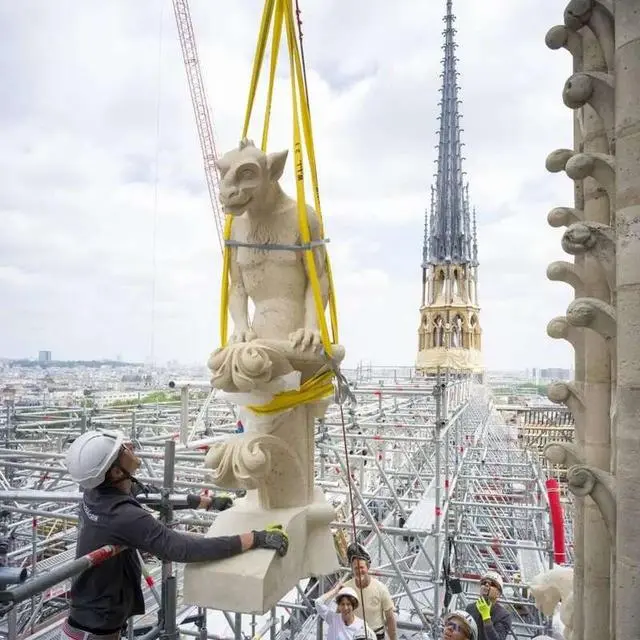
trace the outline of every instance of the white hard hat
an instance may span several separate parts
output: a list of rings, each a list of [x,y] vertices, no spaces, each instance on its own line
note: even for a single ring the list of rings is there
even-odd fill
[[[107,472],[118,457],[125,439],[122,433],[114,431],[89,431],[76,438],[66,453],[66,466],[72,479],[83,489],[93,489],[104,482]]]
[[[454,610],[446,615],[444,619],[445,622],[454,617],[462,620],[467,626],[469,630],[470,634],[470,640],[478,640],[478,628],[476,622],[470,614],[464,610]]]
[[[356,604],[354,608],[357,608],[359,605],[359,599],[356,591],[351,587],[342,587],[338,592],[334,600],[338,603],[341,598],[346,596],[355,600]]]
[[[502,576],[498,573],[494,571],[488,571],[482,576],[481,580],[489,580],[495,583],[499,588],[502,593],[504,587],[503,580]]]

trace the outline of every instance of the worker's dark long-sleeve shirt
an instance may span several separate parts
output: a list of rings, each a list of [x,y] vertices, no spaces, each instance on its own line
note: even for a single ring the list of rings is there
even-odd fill
[[[478,640],[505,640],[511,630],[511,615],[507,609],[498,602],[494,603],[491,608],[491,620],[486,623],[484,623],[480,614],[474,602],[466,606],[466,610],[474,619],[478,627]]]
[[[108,633],[121,629],[130,616],[144,613],[144,601],[141,586],[141,569],[136,550],[153,554],[163,560],[185,563],[217,560],[239,554],[242,550],[240,536],[206,538],[173,531],[160,522],[144,509],[132,495],[125,494],[112,487],[101,487],[85,492],[80,507],[80,518],[76,557],[84,555],[104,545],[122,545],[127,547],[123,552],[95,567],[87,570],[74,581],[71,590],[70,623],[74,626],[91,632]]]

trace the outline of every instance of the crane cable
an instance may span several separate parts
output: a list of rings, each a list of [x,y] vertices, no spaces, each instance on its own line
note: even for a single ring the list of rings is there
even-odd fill
[[[295,7],[298,30],[298,38],[301,57],[304,85],[307,105],[310,114],[310,106],[308,90],[308,85],[306,69],[306,63],[304,51],[302,26],[301,13],[299,5],[299,0],[295,0]]]
[[[270,69],[261,148],[266,153],[273,94],[281,38],[284,27],[287,42],[291,82],[294,157],[296,181],[296,197],[300,238],[300,251],[303,256],[313,297],[322,345],[327,362],[313,377],[303,383],[300,389],[277,394],[269,404],[248,407],[258,414],[269,414],[292,408],[301,404],[320,400],[332,395],[336,390],[332,382],[335,376],[342,393],[349,394],[344,388],[344,382],[333,357],[333,346],[338,343],[338,324],[335,291],[329,257],[325,249],[325,267],[328,283],[328,301],[331,329],[331,336],[325,315],[321,288],[314,258],[306,207],[303,144],[308,162],[315,210],[318,216],[320,241],[325,242],[314,146],[307,90],[299,47],[295,37],[292,0],[265,0],[255,55],[242,135],[242,140],[247,137],[267,43],[271,31],[272,35]],[[222,346],[227,345],[230,265],[231,257],[230,242],[233,217],[227,214],[224,229],[224,248],[220,316],[220,337]]]
[[[352,484],[352,478],[349,457],[343,404],[340,402],[339,407],[341,420],[343,445],[344,448],[348,490],[349,499],[352,523],[352,540],[357,543],[356,535],[357,531],[355,516]],[[305,92],[307,103],[307,108],[310,110],[306,64],[304,49],[302,28],[301,11],[299,5],[299,0],[295,0],[296,14],[298,29],[298,35],[301,58]],[[361,599],[363,602],[362,593],[362,587],[360,587],[360,593]],[[362,608],[364,616],[364,602]],[[366,625],[366,620],[363,619]]]
[[[352,523],[352,539],[354,544],[358,546],[357,533],[357,528],[355,515],[353,495],[352,478],[349,458],[343,405],[341,403],[339,406],[342,428],[342,435],[345,458],[345,462],[347,478],[347,483]],[[368,637],[366,631],[366,614],[364,602],[364,590],[362,586],[356,584],[359,590],[363,623],[365,628],[365,637]],[[352,564],[347,553],[347,561]]]
[[[345,457],[345,463],[347,478],[347,484],[351,516],[352,534],[352,541],[357,544],[357,530],[354,506],[351,469],[347,439],[344,412],[343,403],[339,402],[339,407],[341,422],[343,445]],[[307,103],[307,107],[310,115],[310,106],[304,49],[302,28],[301,11],[299,5],[299,0],[295,0],[296,15],[298,30],[299,45],[301,58],[305,93]],[[363,587],[358,585],[363,622],[366,637],[366,611],[364,603],[364,598]],[[346,560],[349,562],[348,555]]]

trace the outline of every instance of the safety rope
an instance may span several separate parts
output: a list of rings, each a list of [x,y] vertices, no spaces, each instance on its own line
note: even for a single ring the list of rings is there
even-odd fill
[[[343,444],[345,456],[345,462],[347,477],[347,483],[350,507],[352,523],[352,539],[354,544],[358,546],[357,531],[354,506],[351,469],[350,465],[345,422],[343,405],[339,404],[342,428]],[[365,638],[368,637],[366,622],[366,615],[364,599],[364,590],[361,584],[355,583],[359,591],[361,607],[362,617],[365,630]],[[347,560],[352,566],[352,561]],[[354,577],[354,583],[355,581],[355,574]]]
[[[337,397],[341,419],[341,424],[346,465],[347,478],[347,482],[352,523],[352,541],[357,544],[357,531],[354,506],[351,470],[350,464],[343,405],[345,399],[349,397],[352,403],[355,403],[355,396],[349,392],[348,382],[345,387],[346,380],[338,378],[338,392]],[[296,15],[298,30],[299,45],[301,57],[303,77],[307,107],[310,116],[310,106],[304,49],[302,28],[301,11],[299,5],[299,0],[295,0]],[[365,609],[363,587],[357,585],[359,591],[363,622],[366,631],[366,613]]]
[[[290,72],[293,128],[293,144],[296,181],[296,194],[300,245],[294,249],[302,253],[312,293],[326,364],[298,390],[278,394],[266,405],[248,407],[257,413],[269,414],[328,397],[335,391],[332,382],[334,376],[339,379],[340,393],[345,393],[343,380],[333,356],[333,346],[338,343],[338,325],[334,283],[329,257],[325,248],[325,268],[328,281],[328,304],[331,328],[330,334],[325,314],[321,288],[313,252],[318,242],[311,239],[306,207],[304,155],[308,163],[315,210],[318,217],[320,238],[325,242],[323,222],[307,87],[305,79],[306,71],[303,67],[300,48],[296,39],[292,0],[265,0],[253,66],[243,130],[242,139],[247,137],[268,39],[271,34],[271,58],[261,149],[266,152],[275,79],[283,28],[286,35]],[[231,247],[238,244],[231,240],[233,217],[227,214],[225,221],[220,320],[220,338],[222,346],[227,345]],[[281,247],[271,247],[277,251]]]

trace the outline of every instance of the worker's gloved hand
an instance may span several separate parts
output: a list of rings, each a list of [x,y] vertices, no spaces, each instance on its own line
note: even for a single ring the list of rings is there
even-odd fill
[[[491,603],[483,598],[481,598],[476,601],[476,607],[481,616],[483,621],[487,621],[491,619]]]
[[[269,525],[265,530],[257,531],[253,531],[254,537],[253,548],[262,548],[275,550],[281,556],[285,556],[288,550],[289,540],[287,533],[283,530],[282,525]]]
[[[223,511],[233,506],[233,501],[230,497],[226,496],[219,496],[211,499],[211,503],[207,506],[207,510],[219,511]]]

